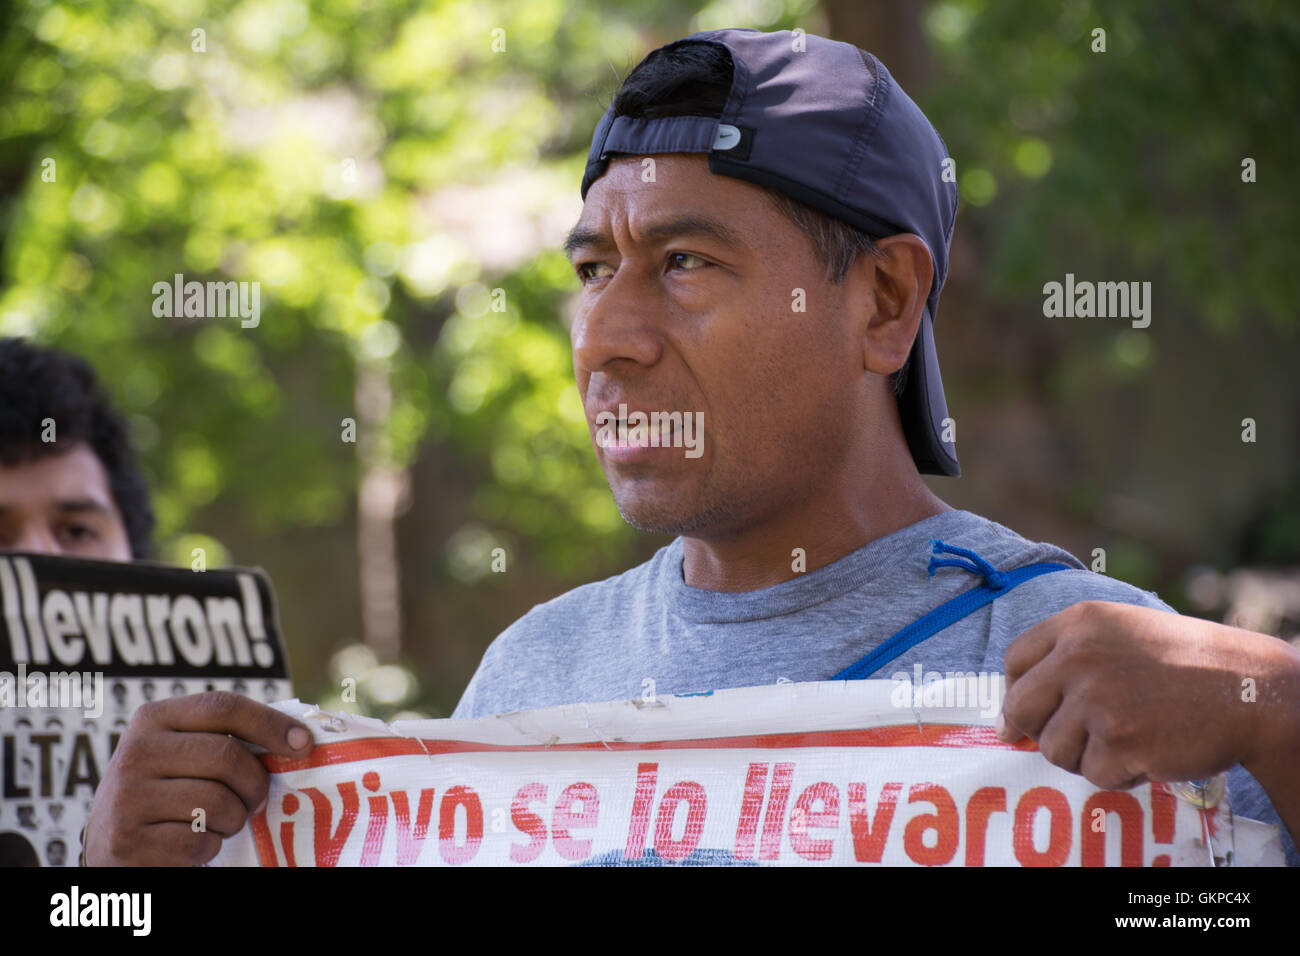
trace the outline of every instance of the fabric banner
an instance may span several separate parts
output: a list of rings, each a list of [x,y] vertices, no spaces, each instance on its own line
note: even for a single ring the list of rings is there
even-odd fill
[[[211,865],[316,866],[774,865],[1159,866],[1284,865],[1276,827],[1233,817],[1229,806],[1183,784],[1146,784],[1129,791],[1105,791],[1049,763],[1027,739],[1014,746],[999,742],[992,727],[997,710],[980,704],[991,688],[1001,700],[1001,675],[968,675],[919,686],[887,680],[786,684],[520,712],[477,720],[382,721],[320,711],[296,701],[275,705],[313,728],[317,747],[300,761],[261,754],[273,780],[266,810],[230,839]]]
[[[76,865],[80,851],[79,837],[104,770],[135,709],[146,701],[214,690],[230,690],[267,703],[293,694],[270,582],[261,570],[230,569],[198,571],[143,562],[127,563],[9,552],[0,556],[0,865]]]

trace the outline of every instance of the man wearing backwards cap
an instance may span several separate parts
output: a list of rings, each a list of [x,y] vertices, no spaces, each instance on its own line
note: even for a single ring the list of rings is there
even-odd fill
[[[929,123],[874,56],[816,36],[723,29],[694,35],[654,52],[630,74],[597,129],[582,186],[585,208],[566,245],[585,289],[571,329],[575,372],[600,460],[623,517],[636,527],[680,535],[645,564],[536,606],[492,643],[454,716],[639,697],[647,677],[660,693],[834,678],[847,668],[856,677],[933,672],[1007,671],[1006,736],[1029,733],[1049,759],[1103,786],[1123,787],[1148,779],[1195,780],[1229,768],[1235,812],[1278,823],[1270,797],[1299,834],[1300,656],[1278,639],[1173,614],[1153,595],[1087,570],[1067,552],[948,506],[930,492],[919,474],[958,475],[932,331],[954,220],[956,191],[940,177],[946,149]],[[299,724],[269,707],[231,695],[205,694],[136,713],[98,790],[87,836],[89,863],[205,863],[267,796],[266,771],[226,733],[290,757],[310,751]],[[704,417],[701,455],[684,455],[674,423],[667,447],[605,439],[610,418],[672,411]],[[997,598],[873,669],[890,636],[978,583]],[[199,795],[209,807],[209,833],[190,834],[189,813]],[[1247,675],[1258,685],[1258,706],[1241,706],[1237,688]],[[962,559],[937,559],[929,575],[933,538]]]
[[[934,128],[875,57],[851,45],[810,35],[731,29],[698,33],[655,50],[629,75],[596,129],[582,185],[585,209],[565,244],[584,289],[572,325],[573,363],[597,453],[623,517],[637,528],[680,535],[643,565],[534,607],[490,645],[454,716],[471,717],[558,704],[636,698],[649,677],[657,693],[828,679],[932,672],[1005,671],[1010,685],[1003,712],[1007,740],[1031,735],[1049,760],[1104,787],[1124,788],[1149,780],[1192,780],[1227,770],[1234,812],[1278,823],[1270,795],[1294,833],[1300,833],[1300,655],[1278,639],[1173,614],[1156,596],[1091,571],[1058,546],[1028,541],[997,523],[948,506],[929,491],[920,474],[958,475],[933,333],[957,205],[956,186],[942,177],[947,150]],[[975,584],[980,573],[997,599],[877,666],[851,667],[896,632]],[[703,413],[702,455],[684,456],[679,442],[607,441],[608,424],[636,411]],[[1067,567],[1011,584],[1014,570],[1045,562]],[[1265,690],[1248,706],[1239,693],[1245,676]],[[929,564],[934,539],[943,553],[969,555]],[[1300,863],[1283,829],[1288,860]]]

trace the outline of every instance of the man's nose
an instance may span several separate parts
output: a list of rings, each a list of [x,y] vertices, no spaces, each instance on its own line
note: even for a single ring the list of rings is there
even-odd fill
[[[571,338],[576,369],[592,373],[604,370],[611,362],[624,358],[644,366],[653,366],[662,356],[663,343],[654,316],[654,286],[626,262],[597,292],[587,294],[572,323]]]

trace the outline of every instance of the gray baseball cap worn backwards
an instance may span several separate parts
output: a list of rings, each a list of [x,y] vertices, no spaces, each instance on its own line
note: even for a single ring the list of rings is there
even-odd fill
[[[934,264],[934,277],[916,339],[908,359],[905,387],[898,400],[903,429],[914,461],[922,474],[960,475],[954,443],[942,440],[947,412],[933,332],[937,304],[946,275],[957,202],[956,184],[941,179],[947,150],[934,127],[875,56],[850,44],[792,31],[766,32],[746,28],[703,31],[661,47],[662,51],[690,41],[720,45],[730,53],[734,69],[730,93],[721,117],[681,116],[658,118],[613,117],[610,106],[595,131],[580,191],[584,202],[590,185],[605,172],[610,156],[664,153],[708,153],[709,171],[774,189],[879,238],[902,233],[913,233],[925,242]]]

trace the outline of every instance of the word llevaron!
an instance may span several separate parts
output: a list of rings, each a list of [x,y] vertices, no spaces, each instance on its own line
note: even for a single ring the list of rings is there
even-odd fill
[[[170,675],[179,661],[199,669],[214,661],[223,666],[268,668],[274,663],[275,653],[264,624],[256,580],[251,573],[235,573],[240,598],[229,595],[208,595],[201,600],[192,594],[145,594],[51,588],[40,593],[29,557],[0,558],[0,592],[11,660],[19,666],[60,664],[66,667],[90,663],[103,667],[117,661],[134,668],[162,665]]]

